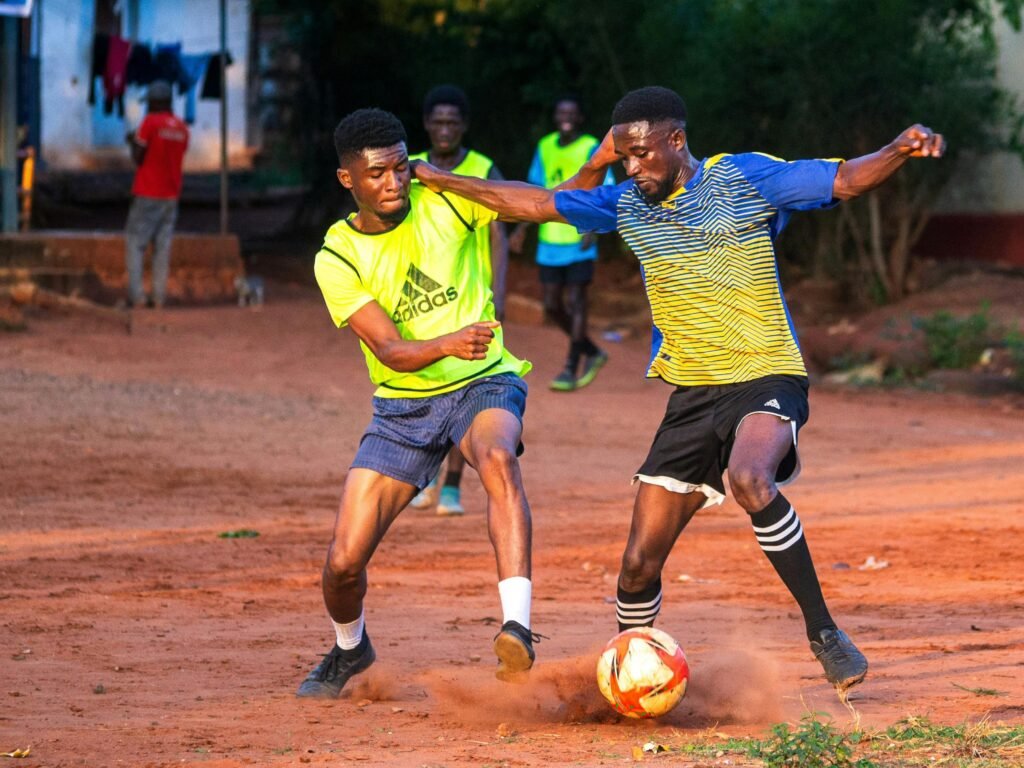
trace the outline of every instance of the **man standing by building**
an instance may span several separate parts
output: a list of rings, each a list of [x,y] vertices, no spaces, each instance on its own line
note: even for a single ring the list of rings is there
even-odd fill
[[[431,144],[429,151],[411,155],[410,160],[417,159],[426,160],[436,167],[462,175],[498,180],[504,179],[491,159],[482,154],[463,145],[463,138],[469,127],[470,111],[468,99],[463,90],[453,85],[440,85],[430,90],[425,97],[423,108],[423,122]],[[495,220],[487,227],[480,228],[475,232],[478,252],[491,268],[491,283],[497,320],[504,320],[505,282],[507,269],[508,247],[504,224]],[[453,446],[447,458],[444,481],[437,497],[437,514],[441,516],[459,516],[465,513],[461,500],[460,484],[466,461],[457,446]],[[435,477],[411,502],[411,506],[421,509],[433,504],[439,478]]]
[[[133,198],[126,226],[126,262],[129,286],[129,304],[134,307],[147,306],[147,300],[143,284],[143,263],[146,247],[152,242],[152,306],[159,308],[165,304],[172,235],[176,221],[182,184],[182,162],[189,140],[189,132],[185,123],[173,114],[171,85],[164,81],[154,81],[147,91],[147,114],[138,130],[127,135],[126,140],[130,147],[132,158],[137,167],[132,189]]]
[[[542,288],[545,315],[569,336],[570,342],[565,368],[549,383],[552,390],[570,391],[589,385],[607,360],[607,355],[593,343],[588,334],[588,287],[593,279],[598,252],[596,236],[591,233],[580,235],[574,227],[562,223],[549,222],[540,224],[536,256]],[[528,175],[529,183],[552,189],[573,177],[598,147],[599,140],[581,131],[584,116],[578,98],[567,95],[556,102],[553,118],[557,129],[539,141]],[[510,237],[510,249],[517,253],[522,250],[527,224],[520,224]],[[614,181],[609,172],[606,183]]]
[[[632,477],[639,485],[618,581],[617,614],[619,629],[653,625],[662,607],[662,569],[679,535],[698,510],[725,500],[724,471],[728,469],[732,494],[749,516],[756,541],[801,609],[810,646],[829,682],[842,692],[865,678],[868,661],[829,614],[798,514],[779,488],[798,476],[797,433],[809,417],[807,376],[778,278],[773,242],[794,212],[829,207],[877,188],[912,158],[938,158],[944,153],[943,137],[920,125],[913,125],[880,150],[848,161],[814,159],[789,162],[761,153],[719,154],[701,160],[689,153],[686,106],[680,96],[667,88],[650,87],[627,93],[614,108],[610,136],[565,191],[554,192],[520,184],[462,179],[423,165],[415,167],[416,176],[433,190],[449,191],[485,205],[506,220],[567,222],[586,232],[619,231],[640,262],[653,319],[652,348],[646,375],[675,386],[647,458]],[[630,180],[614,187],[597,187],[601,168],[618,158]]]

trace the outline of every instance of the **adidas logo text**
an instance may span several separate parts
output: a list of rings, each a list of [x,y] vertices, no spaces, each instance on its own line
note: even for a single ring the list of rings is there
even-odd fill
[[[458,291],[453,287],[445,288],[420,270],[415,265],[410,264],[402,290],[403,297],[399,299],[391,319],[398,325],[441,307],[458,298]]]

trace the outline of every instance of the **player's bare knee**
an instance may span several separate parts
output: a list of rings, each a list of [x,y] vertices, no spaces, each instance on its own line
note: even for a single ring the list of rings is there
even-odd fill
[[[763,469],[745,468],[730,468],[730,485],[737,503],[746,511],[751,514],[760,511],[770,503],[777,491],[773,473]]]
[[[641,592],[655,582],[660,576],[662,564],[647,556],[642,551],[627,549],[623,555],[618,584],[624,590],[628,592]]]
[[[479,458],[479,466],[478,470],[482,477],[499,478],[507,482],[512,482],[516,460],[515,453],[506,447],[498,445],[492,445],[483,450],[482,454]]]
[[[365,559],[357,556],[353,553],[346,550],[344,546],[333,544],[328,553],[324,576],[331,579],[337,587],[351,587],[359,583],[365,571],[366,565]]]

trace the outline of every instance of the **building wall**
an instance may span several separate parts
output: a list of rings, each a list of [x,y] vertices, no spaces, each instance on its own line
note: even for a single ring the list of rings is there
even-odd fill
[[[958,172],[944,192],[937,211],[943,214],[1024,214],[1024,160],[1011,152],[997,152],[985,157],[965,158]],[[1004,21],[1000,21],[997,31],[999,47],[998,78],[1002,86],[1016,96],[1024,107],[1024,31],[1016,32]]]
[[[97,81],[97,105],[87,104],[95,8],[95,0],[39,0],[41,79],[41,157],[48,169],[69,171],[126,167],[130,164],[123,138],[127,130],[135,128],[144,116],[143,88],[130,86],[125,97],[125,116],[102,114],[102,85]],[[122,35],[145,43],[182,43],[183,52],[196,54],[219,49],[219,3],[215,0],[137,0],[126,3]],[[228,112],[229,156],[232,167],[247,167],[249,156],[246,145],[248,62],[251,14],[251,0],[227,0],[228,48],[235,62],[228,70]],[[198,100],[190,147],[185,160],[186,172],[213,171],[220,167],[220,102]],[[177,115],[184,115],[184,97],[176,97],[174,108]]]

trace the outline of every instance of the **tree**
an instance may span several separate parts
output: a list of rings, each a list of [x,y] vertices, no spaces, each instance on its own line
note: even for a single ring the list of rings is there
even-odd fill
[[[651,8],[648,26],[659,31],[660,59],[675,51],[681,60],[674,84],[690,100],[692,118],[691,142],[704,145],[713,136],[714,151],[762,150],[788,157],[859,155],[878,149],[912,122],[922,122],[944,133],[950,145],[946,160],[940,163],[911,163],[886,185],[828,216],[806,217],[784,240],[783,251],[818,274],[842,270],[862,283],[866,276],[875,298],[894,300],[904,295],[912,263],[912,248],[927,222],[933,203],[965,153],[1020,147],[1021,113],[1009,94],[997,85],[994,27],[1000,13],[1019,30],[1022,0],[1005,0],[997,5],[984,0],[822,0],[697,0],[675,7],[676,25],[653,24],[668,8]],[[795,255],[793,243],[804,251]]]

